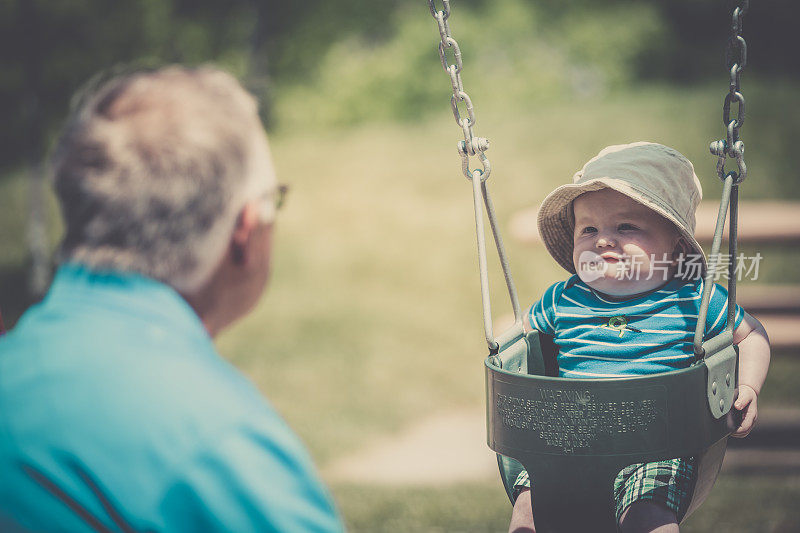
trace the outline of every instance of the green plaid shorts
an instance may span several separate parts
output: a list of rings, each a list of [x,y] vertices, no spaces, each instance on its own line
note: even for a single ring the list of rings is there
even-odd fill
[[[691,457],[646,463],[633,464],[623,469],[617,476],[614,482],[614,494],[616,506],[616,516],[618,521],[627,507],[637,501],[646,500],[660,503],[673,511],[679,520],[685,513],[689,504],[694,482],[694,461]],[[523,488],[530,488],[530,481],[527,471],[523,470],[518,476],[514,484],[515,497]]]

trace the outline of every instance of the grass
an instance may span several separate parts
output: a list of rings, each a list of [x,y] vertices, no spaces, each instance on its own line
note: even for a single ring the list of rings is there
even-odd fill
[[[455,145],[460,132],[447,111],[414,125],[376,124],[345,131],[278,132],[271,141],[280,178],[293,186],[286,209],[279,218],[272,284],[256,311],[219,337],[219,349],[259,386],[306,443],[319,466],[408,425],[429,413],[465,407],[482,409],[484,347],[469,183],[462,177]],[[722,87],[685,89],[647,87],[635,92],[540,108],[529,102],[516,109],[510,103],[476,102],[477,134],[492,138],[488,154],[494,169],[490,184],[504,229],[515,210],[535,205],[605,145],[647,138],[675,146],[695,162],[709,199],[720,191],[706,145],[720,134]],[[498,482],[439,489],[385,488],[337,485],[331,489],[352,531],[498,531],[507,526],[509,508]],[[797,138],[798,109],[791,105],[797,87],[765,84],[750,91],[748,122],[742,132],[748,144],[749,181],[743,185],[742,198],[797,198],[787,138]],[[785,524],[800,524],[795,502],[800,496],[799,480],[788,478],[722,478],[707,504],[688,521],[686,531],[705,531],[719,524],[732,531],[787,531]],[[14,289],[24,277],[24,180],[20,174],[0,182],[0,299],[16,300]],[[542,248],[523,246],[505,236],[522,303],[531,303],[544,288],[565,276]],[[777,357],[761,403],[800,406],[796,384],[800,374],[800,359]],[[785,249],[764,258],[768,281],[800,282],[796,269],[789,267],[797,252]],[[492,273],[494,313],[497,318],[510,311],[498,271]]]
[[[446,532],[476,533],[506,531],[511,507],[501,487],[469,484],[445,489],[419,488],[376,489],[371,487],[355,486],[335,487],[348,528],[353,533],[376,533],[406,531],[433,533]],[[796,504],[800,491],[800,480],[796,478],[745,477],[720,477],[715,488],[701,509],[688,518],[680,527],[683,533],[703,533],[711,531],[721,531],[739,533],[789,533],[797,531],[800,524],[800,511]]]

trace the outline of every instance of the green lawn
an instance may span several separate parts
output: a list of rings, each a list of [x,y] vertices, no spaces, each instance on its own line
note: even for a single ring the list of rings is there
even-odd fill
[[[442,113],[421,123],[372,125],[348,131],[277,132],[272,142],[280,178],[292,187],[286,210],[280,214],[271,287],[255,312],[219,338],[221,352],[252,378],[305,441],[319,466],[408,425],[429,413],[465,407],[480,409],[483,401],[483,339],[470,186],[462,175],[455,145],[461,130],[453,123],[443,91]],[[539,203],[554,186],[566,182],[584,161],[608,144],[650,139],[675,146],[694,161],[709,199],[720,190],[707,144],[722,134],[721,109],[724,86],[706,89],[647,88],[600,101],[588,100],[540,109],[530,102],[520,109],[499,102],[476,102],[478,135],[491,138],[492,190],[504,229],[514,211]],[[499,481],[489,484],[437,489],[398,489],[335,485],[333,493],[352,531],[502,531],[510,511]],[[799,138],[800,109],[792,104],[797,88],[780,84],[750,89],[747,125],[743,129],[750,176],[742,187],[742,198],[798,198],[791,140]],[[722,479],[707,503],[688,523],[686,531],[789,531],[800,525],[798,478],[726,478]],[[0,181],[0,300],[15,300],[22,275],[25,188],[20,176]],[[543,289],[565,275],[541,248],[522,246],[506,235],[507,247],[523,304],[532,302]],[[800,376],[800,358],[777,357],[761,403],[800,406],[796,383]],[[797,251],[765,251],[765,280],[800,282],[798,271],[791,267]],[[510,312],[499,273],[492,273],[495,316]]]
[[[470,533],[507,531],[511,508],[501,486],[464,485],[446,489],[417,488],[383,489],[348,486],[334,487],[349,529],[352,533],[405,532],[459,532]],[[722,477],[702,508],[686,520],[682,527],[685,533],[706,533],[714,531],[730,533],[795,533],[800,526],[800,510],[796,503],[800,494],[800,479],[794,478],[750,477],[746,478]]]

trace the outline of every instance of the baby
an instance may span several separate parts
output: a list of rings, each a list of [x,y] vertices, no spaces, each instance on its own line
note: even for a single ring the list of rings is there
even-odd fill
[[[658,373],[688,367],[694,362],[693,338],[702,296],[706,264],[702,249],[694,237],[695,211],[703,193],[691,163],[677,151],[659,144],[641,142],[605,148],[573,177],[573,184],[560,186],[545,199],[539,211],[539,230],[546,247],[558,263],[574,275],[549,287],[525,315],[525,327],[552,336],[558,349],[559,376],[574,378],[609,378]],[[678,522],[687,509],[695,470],[692,457],[629,466],[619,473],[615,482],[616,511],[621,531],[679,531]],[[766,375],[770,357],[769,341],[761,323],[737,306],[733,342],[739,346],[738,397],[733,407],[741,412],[741,423],[732,436],[743,437],[750,433],[757,416],[757,399]],[[516,497],[510,531],[529,531],[532,527],[530,480],[523,470],[515,483]],[[727,290],[715,283],[704,328],[704,341],[722,332],[727,324]]]

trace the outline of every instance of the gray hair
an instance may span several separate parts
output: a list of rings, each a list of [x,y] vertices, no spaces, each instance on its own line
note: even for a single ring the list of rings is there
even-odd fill
[[[138,72],[114,78],[84,98],[64,128],[52,160],[54,182],[66,228],[58,259],[83,263],[91,268],[134,271],[169,284],[180,292],[191,293],[205,282],[224,253],[237,216],[244,204],[274,187],[274,177],[266,148],[266,138],[258,117],[256,100],[230,75],[211,66],[192,69],[175,66],[149,72]],[[266,160],[268,168],[255,169],[255,160]]]

